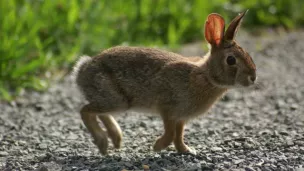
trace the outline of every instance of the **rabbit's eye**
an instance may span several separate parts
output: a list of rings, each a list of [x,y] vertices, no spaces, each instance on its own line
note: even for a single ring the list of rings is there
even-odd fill
[[[236,60],[234,56],[228,56],[226,60],[227,64],[230,65],[235,65],[236,64]]]

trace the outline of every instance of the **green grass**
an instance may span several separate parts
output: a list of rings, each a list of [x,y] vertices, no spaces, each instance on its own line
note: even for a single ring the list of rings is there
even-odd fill
[[[228,21],[239,12],[250,9],[243,26],[252,30],[260,26],[269,26],[273,27],[280,26],[291,29],[303,26],[304,20],[304,1],[300,0],[208,0],[115,0],[108,1],[90,0],[51,0],[1,0],[0,5],[0,98],[10,100],[16,96],[25,89],[43,90],[48,87],[49,83],[60,71],[69,71],[78,56],[82,54],[94,55],[104,49],[116,45],[166,46],[174,49],[180,44],[197,40],[203,40],[202,28],[207,15],[213,11],[222,14]]]

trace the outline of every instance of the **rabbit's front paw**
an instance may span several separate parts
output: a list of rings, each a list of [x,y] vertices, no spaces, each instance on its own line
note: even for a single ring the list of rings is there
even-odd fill
[[[188,145],[185,144],[181,145],[177,147],[176,148],[179,153],[190,153],[196,155],[196,150],[187,146]]]

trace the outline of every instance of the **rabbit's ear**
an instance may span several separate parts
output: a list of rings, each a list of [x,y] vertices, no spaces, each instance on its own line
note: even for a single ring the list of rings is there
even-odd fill
[[[249,10],[245,10],[247,11],[241,13],[233,19],[233,21],[229,24],[228,28],[225,33],[225,40],[233,40],[235,37],[237,33],[239,27],[243,18],[247,12]]]
[[[218,14],[214,13],[208,15],[207,20],[205,24],[205,38],[213,47],[213,45],[218,46],[222,43],[224,34],[225,26],[225,22],[223,18],[223,17]]]

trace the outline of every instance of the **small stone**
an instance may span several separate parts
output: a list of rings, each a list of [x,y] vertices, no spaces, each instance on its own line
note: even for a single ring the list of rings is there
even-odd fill
[[[48,166],[42,166],[35,171],[48,171],[50,170],[46,167]]]
[[[304,146],[304,141],[295,141],[295,144],[300,146]],[[303,148],[304,150],[304,147]]]
[[[255,171],[255,169],[249,166],[247,166],[246,168],[245,166],[245,171]]]
[[[223,156],[227,158],[232,154],[229,153],[223,153]]]
[[[257,166],[261,166],[266,162],[262,159],[260,159],[260,161],[255,165]]]
[[[292,110],[294,110],[298,109],[298,105],[294,103],[290,106],[291,111]]]
[[[27,143],[27,142],[22,140],[17,143],[21,146],[28,144]]]
[[[43,110],[43,106],[39,104],[36,104],[35,107],[36,111],[38,111],[38,112]]]
[[[134,166],[129,162],[125,162],[125,166],[130,167]]]
[[[27,155],[28,153],[28,151],[24,150],[20,150],[20,153],[24,155]]]
[[[289,139],[286,143],[287,146],[293,146],[294,144],[294,142],[290,140]]]
[[[208,129],[208,134],[211,135],[217,134],[217,131],[216,130]]]
[[[247,130],[252,130],[254,128],[250,125],[246,125],[243,127]]]
[[[201,164],[201,170],[208,171],[214,170],[214,164],[212,163],[203,163],[205,164]]]
[[[206,158],[207,161],[212,161],[212,158],[208,156]]]
[[[9,153],[5,151],[1,151],[0,154],[1,157],[8,156],[9,154]]]
[[[245,160],[243,159],[238,159],[240,160],[235,160],[234,159],[233,164],[237,165],[243,162]]]
[[[60,147],[67,147],[69,145],[65,142],[60,142]]]
[[[279,134],[277,130],[275,130],[272,136],[272,137],[276,138],[274,137],[279,137]]]
[[[55,151],[58,152],[69,152],[69,149],[65,148],[59,148]]]
[[[62,170],[61,166],[58,164],[54,162],[45,162],[47,163],[42,163],[42,165],[36,170],[39,171],[49,171]]]
[[[269,134],[267,135],[271,134],[271,131],[266,129],[266,130],[261,131],[257,134],[262,135],[266,135]]]
[[[220,147],[212,147],[211,150],[213,152],[221,152],[223,149]]]
[[[143,167],[144,171],[149,170],[149,166],[147,165],[143,165]]]
[[[224,161],[223,163],[225,168],[229,168],[231,164],[229,163],[231,162]]]
[[[246,142],[244,145],[244,148],[251,149],[253,148],[253,145],[250,144]]]
[[[140,126],[144,128],[147,128],[147,124],[146,123],[142,121],[141,123],[140,121]]]
[[[47,144],[43,143],[39,144],[39,149],[43,149],[41,150],[47,149]]]
[[[241,137],[233,139],[236,141],[241,141],[242,142],[246,141],[247,138],[245,137]]]
[[[157,152],[154,156],[156,158],[160,158],[160,156]]]
[[[284,105],[285,107],[285,103],[286,104],[284,100],[280,99],[278,99],[276,103],[276,108],[279,109],[283,107]]]
[[[238,142],[234,142],[234,146],[237,147],[243,146],[242,145],[242,144]]]
[[[290,135],[289,134],[288,132],[284,131],[280,131],[279,134],[286,136]]]
[[[232,134],[233,137],[238,137],[240,135],[236,132],[235,132],[233,133]]]
[[[72,133],[69,134],[71,135],[68,135],[67,139],[74,140],[78,139],[78,136],[76,134]]]

